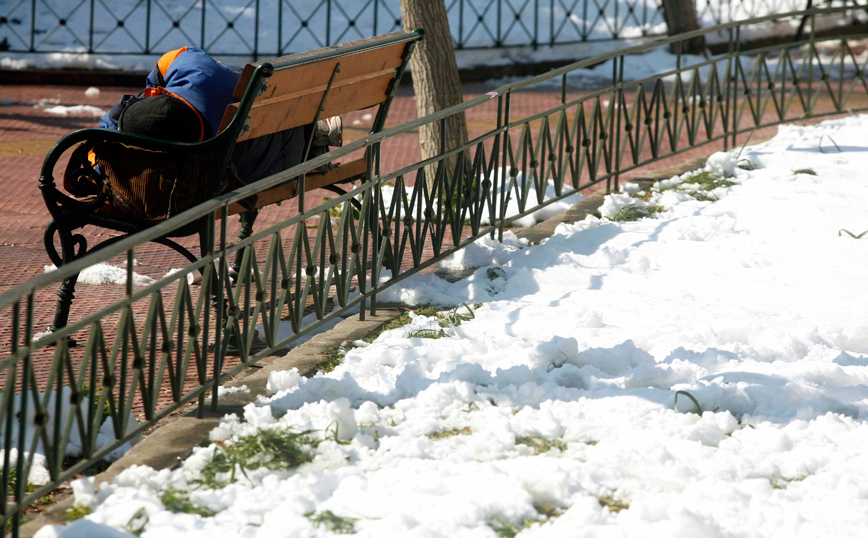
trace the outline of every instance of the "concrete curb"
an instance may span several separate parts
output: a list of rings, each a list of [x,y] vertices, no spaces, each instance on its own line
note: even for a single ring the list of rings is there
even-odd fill
[[[255,402],[258,395],[267,395],[266,383],[271,372],[297,368],[302,375],[311,372],[329,350],[348,340],[356,340],[377,329],[400,314],[397,307],[383,307],[379,315],[373,316],[368,313],[364,322],[356,316],[345,319],[330,330],[315,336],[309,341],[293,349],[283,357],[268,357],[224,384],[226,388],[246,385],[249,392],[237,392],[221,396],[217,411],[207,411],[204,418],[198,419],[193,411],[178,419],[162,424],[107,469],[95,477],[95,486],[110,481],[132,465],[147,465],[156,469],[170,468],[189,455],[195,447],[208,439],[209,432],[218,424],[221,417],[231,413],[240,413],[245,405]],[[604,193],[597,192],[589,196],[566,211],[534,226],[517,232],[518,237],[527,239],[534,245],[551,236],[559,224],[577,222],[596,212],[603,203]],[[19,529],[21,538],[31,538],[42,526],[64,524],[63,512],[73,506],[74,498],[70,496],[42,513]],[[652,172],[628,182],[649,185],[656,181],[685,173],[704,166],[706,158],[695,158],[662,170]],[[447,275],[440,276],[454,281]]]

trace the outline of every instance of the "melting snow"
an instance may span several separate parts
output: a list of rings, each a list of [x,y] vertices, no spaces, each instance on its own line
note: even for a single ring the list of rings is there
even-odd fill
[[[97,107],[90,105],[82,105],[66,106],[58,105],[49,108],[45,108],[45,112],[56,115],[63,116],[86,116],[99,117],[105,114],[106,111]]]
[[[77,281],[79,283],[101,285],[111,284],[116,285],[122,285],[126,284],[127,272],[125,268],[110,265],[103,263],[99,263],[82,270]],[[133,272],[132,275],[134,285],[141,286],[146,286],[156,282],[153,278]],[[43,266],[46,273],[58,269],[54,264]]]
[[[736,175],[717,201],[700,201],[683,190],[671,190],[663,211],[632,223],[593,218],[559,227],[541,246],[527,246],[510,235],[503,245],[484,239],[444,265],[480,268],[468,278],[451,285],[432,275],[417,275],[380,294],[380,298],[449,304],[481,302],[474,319],[442,328],[436,319],[415,315],[410,325],[383,333],[372,344],[359,343],[332,372],[307,378],[294,371],[273,373],[268,385],[272,395],[246,407],[244,417],[226,416],[210,436],[221,443],[265,429],[313,430],[322,441],[312,451],[315,459],[290,471],[250,470],[235,483],[215,490],[193,485],[216,447],[200,448],[175,470],[129,469],[95,494],[83,490],[80,500],[95,512],[73,526],[44,528],[37,537],[119,536],[137,513],[148,518],[141,537],[186,536],[307,537],[332,535],[304,514],[329,512],[355,521],[356,536],[491,537],[506,523],[524,528],[519,537],[604,536],[863,536],[866,522],[868,415],[868,286],[864,285],[868,241],[837,236],[842,227],[857,233],[868,227],[865,135],[868,117],[858,116],[811,127],[785,126],[773,141],[742,151],[756,170],[730,167],[733,155],[715,155],[708,168]],[[158,496],[167,487],[189,492],[190,500],[217,513],[212,518],[166,511]],[[410,337],[425,329],[446,334],[440,339]],[[820,137],[831,137],[840,149],[818,149]]]

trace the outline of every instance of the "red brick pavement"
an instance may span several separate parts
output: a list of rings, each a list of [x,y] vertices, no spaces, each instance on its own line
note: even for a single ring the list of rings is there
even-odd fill
[[[4,278],[0,282],[0,293],[42,273],[45,265],[50,263],[42,245],[43,229],[50,219],[36,185],[44,156],[56,140],[71,130],[95,125],[97,118],[82,116],[58,117],[47,112],[45,106],[33,106],[40,103],[70,105],[86,104],[107,109],[123,94],[138,91],[133,88],[103,88],[98,96],[86,97],[83,88],[51,86],[0,86],[0,104],[10,99],[17,103],[11,106],[0,106],[0,269]],[[124,297],[123,286],[78,284],[71,316],[72,321]],[[184,265],[184,259],[168,249],[155,245],[146,245],[136,249],[137,272],[155,278],[163,276],[169,268]],[[392,171],[419,161],[420,153],[415,132],[384,142],[382,153],[382,171]],[[517,91],[512,98],[511,117],[515,120],[556,106],[561,98],[559,88],[548,91]],[[495,126],[497,100],[473,109],[467,115],[471,140]],[[389,125],[395,125],[415,119],[415,101],[410,89],[402,87],[391,108]],[[53,315],[56,289],[45,289],[35,296],[35,331],[48,326]],[[256,229],[280,222],[297,212],[297,204],[293,201],[263,211]],[[364,135],[372,120],[361,112],[345,115],[345,138],[350,141]],[[678,157],[646,166],[644,170],[658,169],[693,157],[706,155],[720,146],[709,146],[687,152]],[[37,378],[44,379],[52,363],[52,350],[40,350],[33,356]],[[8,312],[0,313],[0,349],[5,354],[10,344],[10,321]],[[87,229],[83,232],[90,246],[116,233],[105,230]],[[484,85],[465,86],[466,99],[477,97],[490,89]],[[134,309],[137,326],[141,326],[148,304],[141,304]],[[170,312],[176,285],[164,292],[165,308]],[[307,197],[306,207],[312,207],[329,194],[312,194]],[[752,139],[757,140],[775,133],[775,128],[755,132]],[[267,251],[267,241],[257,245],[258,257],[261,261]],[[110,334],[117,321],[117,314],[106,322],[106,330]],[[228,227],[230,239],[238,229],[233,218]],[[180,241],[187,246],[194,246],[195,238]],[[568,98],[578,97],[582,92],[570,91]],[[110,261],[115,265],[121,265],[122,259]],[[624,180],[640,174],[625,174]],[[73,356],[80,358],[81,351],[74,351]],[[517,141],[518,132],[513,132],[513,141]],[[286,246],[288,233],[282,234]],[[198,288],[193,288],[194,297],[198,295]],[[432,254],[429,246],[425,255]],[[187,378],[193,383],[195,375]],[[858,97],[864,101],[864,93]]]

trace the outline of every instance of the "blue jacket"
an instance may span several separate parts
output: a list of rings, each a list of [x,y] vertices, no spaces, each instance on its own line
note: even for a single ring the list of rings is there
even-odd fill
[[[232,94],[239,80],[239,73],[234,69],[213,59],[203,49],[196,47],[185,47],[167,53],[159,60],[157,65],[147,78],[147,87],[154,88],[161,87],[181,98],[198,111],[205,121],[205,138],[211,138],[216,134],[227,106],[238,101]],[[133,96],[126,96],[99,120],[100,127],[116,129],[120,114],[125,107],[138,99]]]

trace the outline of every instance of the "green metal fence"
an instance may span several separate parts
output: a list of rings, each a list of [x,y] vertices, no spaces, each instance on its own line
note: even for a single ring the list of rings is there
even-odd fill
[[[707,145],[734,148],[757,128],[868,109],[865,63],[858,59],[867,35],[854,7],[788,14],[787,24],[807,23],[802,41],[741,51],[741,36],[776,19],[768,17],[725,25],[610,53],[497,89],[450,109],[371,135],[287,171],[219,197],[15,288],[0,298],[0,319],[10,337],[1,343],[0,446],[3,462],[1,516],[16,536],[22,511],[47,493],[186,404],[193,403],[200,414],[219,403],[218,384],[358,305],[362,314],[377,311],[377,294],[486,235],[500,236],[512,221],[564,197],[598,185],[617,190],[622,175],[654,162]],[[342,196],[311,208],[301,196],[299,213],[232,244],[224,214],[231,204],[295,177],[303,184],[306,173],[322,164],[363,152],[370,156],[371,180]],[[120,255],[127,259],[126,297],[80,317],[53,334],[35,335],[35,296],[53,292],[62,280],[89,266]],[[142,288],[133,285],[133,260],[144,244],[202,218],[208,219],[213,241],[203,259]],[[497,123],[463,145],[395,170],[384,166],[390,142],[456,114],[492,114]],[[624,74],[632,59],[659,48],[674,50],[675,68],[640,80],[629,80]],[[710,33],[725,37],[726,52],[705,59],[680,54],[681,42]],[[570,78],[582,68],[602,63],[612,79],[601,89],[586,93],[571,91]],[[513,97],[518,93],[553,88],[561,97],[550,107],[528,114],[514,110]],[[26,478],[35,461],[51,474],[48,484],[30,488]],[[240,252],[242,263],[236,279],[230,278],[228,261]],[[86,335],[82,348],[69,349],[66,338],[75,333]],[[187,275],[204,272],[202,286],[189,285]],[[227,363],[230,342],[238,347],[239,359]],[[507,218],[506,208],[513,198],[520,213]],[[278,335],[281,320],[293,329],[287,337]],[[145,419],[138,423],[128,417],[135,408]],[[51,364],[47,375],[38,374],[38,364]],[[212,285],[221,295],[216,302],[209,298]],[[302,319],[312,311],[316,320],[306,325]],[[361,209],[353,211],[352,197],[360,199]],[[545,196],[546,186],[552,186],[555,196]]]

